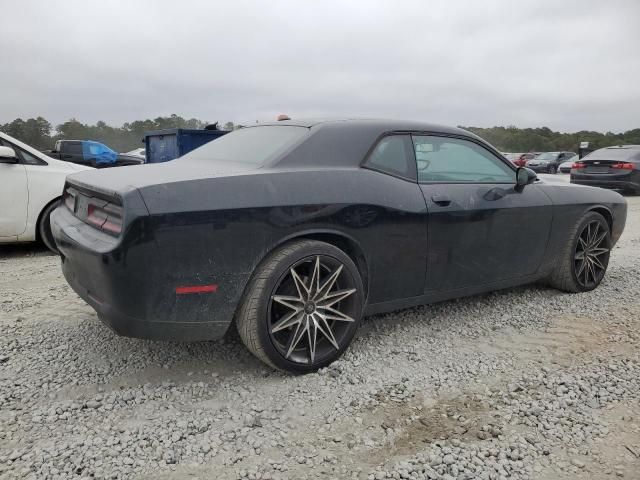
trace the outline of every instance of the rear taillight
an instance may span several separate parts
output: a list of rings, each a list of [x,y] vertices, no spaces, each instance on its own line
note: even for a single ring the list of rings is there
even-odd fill
[[[66,185],[63,194],[63,202],[73,215],[84,222],[94,227],[112,235],[117,236],[122,232],[123,226],[123,208],[118,198],[106,196],[107,199],[100,198],[102,194],[82,190],[73,186]]]
[[[86,222],[104,231],[113,235],[117,235],[121,233],[122,229],[122,217],[123,210],[121,206],[94,198],[90,198],[88,202]]]
[[[68,187],[64,189],[63,196],[63,201],[66,207],[72,212],[74,212],[75,208],[75,192],[70,188]]]
[[[584,163],[580,162],[574,162],[571,167],[571,169],[581,169],[586,167],[586,165]]]
[[[617,163],[613,165],[611,165],[611,168],[616,169],[628,170],[632,170],[635,168],[635,164],[631,163]]]

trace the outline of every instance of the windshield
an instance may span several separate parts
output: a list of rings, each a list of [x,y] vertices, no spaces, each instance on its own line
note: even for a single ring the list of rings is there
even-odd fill
[[[194,159],[212,161],[221,160],[260,165],[279,154],[308,134],[309,130],[305,127],[284,126],[263,126],[243,128],[232,132],[208,143],[182,157],[184,159]]]
[[[105,145],[97,142],[87,142],[88,149],[91,155],[111,154],[115,154],[117,153]]]
[[[558,153],[554,152],[545,152],[547,153],[542,153],[535,157],[535,160],[540,160],[545,161],[554,160],[558,157]]]

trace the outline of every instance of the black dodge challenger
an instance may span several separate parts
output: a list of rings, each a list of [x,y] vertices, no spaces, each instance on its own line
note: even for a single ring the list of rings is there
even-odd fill
[[[329,121],[287,121],[239,129],[172,162],[79,173],[68,177],[62,205],[51,216],[51,226],[61,254],[64,276],[75,291],[97,311],[99,318],[121,336],[188,341],[218,339],[234,324],[247,347],[262,360],[275,367],[294,372],[308,372],[324,366],[339,357],[350,343],[363,316],[539,281],[569,292],[583,292],[596,288],[605,274],[611,249],[621,235],[626,221],[626,201],[617,193],[601,189],[540,180],[533,171],[513,165],[482,139],[461,129],[408,121],[337,120]]]

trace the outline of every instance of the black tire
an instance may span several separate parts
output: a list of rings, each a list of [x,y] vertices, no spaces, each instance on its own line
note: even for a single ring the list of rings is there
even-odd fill
[[[53,211],[59,206],[60,202],[59,200],[53,202],[46,207],[42,213],[40,217],[38,228],[39,237],[47,248],[55,254],[59,254],[59,252],[51,231],[50,220],[50,216]]]
[[[557,167],[554,165],[550,165],[548,168],[548,173],[551,174],[556,174],[557,172]]]
[[[574,293],[590,291],[596,288],[604,277],[608,265],[611,247],[610,226],[604,217],[596,212],[587,212],[572,230],[568,236],[568,240],[558,259],[558,264],[549,280],[550,285],[562,291]],[[583,257],[588,256],[581,245],[587,228],[595,225],[599,226],[595,236],[603,236],[600,244],[606,251],[598,254],[597,260],[601,266],[593,266],[593,276],[590,270],[585,273],[584,266],[579,258],[582,249]],[[590,281],[585,281],[586,277]]]
[[[298,240],[285,245],[272,253],[258,266],[245,290],[235,317],[237,329],[244,344],[255,356],[272,367],[292,373],[309,373],[328,365],[340,357],[351,342],[360,323],[364,300],[363,285],[359,271],[349,256],[335,246],[315,240]],[[301,298],[313,288],[316,269],[319,273],[315,283],[317,300],[311,301],[289,300],[296,296]],[[334,307],[338,314],[346,319],[325,317]],[[321,294],[322,288],[330,283],[326,280],[335,275],[335,280],[327,289],[327,294]],[[328,304],[336,298],[354,290],[336,304]],[[276,297],[296,304],[284,307]],[[324,298],[332,292],[333,296],[329,299]],[[326,326],[330,335],[324,333]]]

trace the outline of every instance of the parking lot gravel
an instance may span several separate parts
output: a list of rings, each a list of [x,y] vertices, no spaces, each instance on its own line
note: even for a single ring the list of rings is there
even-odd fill
[[[309,479],[318,478],[397,479],[550,479],[640,478],[640,197],[629,197],[628,227],[612,254],[608,274],[599,289],[585,294],[565,294],[539,285],[513,289],[368,318],[345,356],[330,367],[306,376],[292,376],[271,370],[250,355],[234,335],[222,341],[186,344],[119,338],[99,322],[94,312],[69,289],[60,272],[58,258],[35,246],[0,247],[0,479],[181,479]]]

